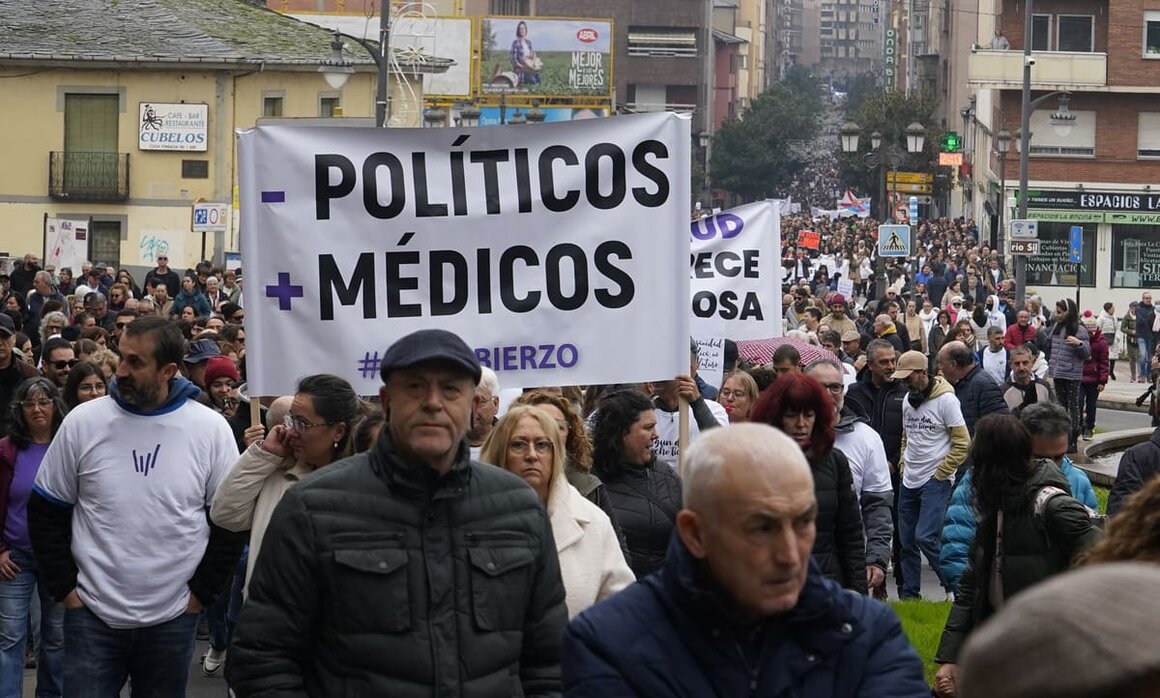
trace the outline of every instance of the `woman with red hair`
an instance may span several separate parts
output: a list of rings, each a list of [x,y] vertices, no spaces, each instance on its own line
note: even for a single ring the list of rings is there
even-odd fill
[[[760,396],[751,414],[751,420],[768,424],[783,431],[797,442],[810,463],[817,502],[816,535],[812,556],[825,575],[848,589],[864,594],[868,591],[862,520],[847,457],[833,446],[835,439],[833,402],[825,388],[815,378],[799,373],[788,373],[780,376]]]

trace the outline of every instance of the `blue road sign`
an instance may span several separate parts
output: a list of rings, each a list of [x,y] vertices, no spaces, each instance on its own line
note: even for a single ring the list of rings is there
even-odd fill
[[[912,247],[911,242],[911,227],[907,225],[880,225],[878,229],[878,240],[877,245],[879,257],[897,257],[904,258],[910,256]]]
[[[1083,242],[1082,238],[1083,230],[1082,226],[1070,226],[1069,261],[1077,264],[1081,262]]]

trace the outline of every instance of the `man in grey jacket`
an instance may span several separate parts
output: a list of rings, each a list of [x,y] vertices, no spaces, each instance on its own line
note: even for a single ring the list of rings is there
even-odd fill
[[[443,330],[422,330],[401,338],[385,352],[380,397],[388,419],[372,451],[336,462],[304,478],[284,495],[269,524],[230,651],[225,674],[237,696],[437,696],[560,695],[560,648],[567,618],[562,580],[549,518],[532,489],[505,469],[469,460],[465,437],[481,371],[473,352],[458,336]]]
[[[822,358],[810,364],[804,371],[824,386],[833,400],[838,420],[835,426],[837,437],[834,445],[847,457],[860,505],[866,542],[866,560],[867,586],[871,592],[884,585],[886,571],[891,558],[891,539],[893,531],[893,489],[886,455],[881,438],[869,425],[868,421],[851,410],[844,409],[844,392],[843,371],[837,360]]]

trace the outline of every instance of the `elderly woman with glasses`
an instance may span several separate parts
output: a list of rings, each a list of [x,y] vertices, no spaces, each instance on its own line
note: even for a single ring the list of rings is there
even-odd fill
[[[554,418],[537,406],[519,405],[514,407],[495,425],[482,447],[481,460],[503,468],[520,477],[533,489],[547,509],[557,550],[569,616],[574,617],[588,607],[628,586],[635,579],[625,560],[609,517],[570,484],[565,474],[565,448],[561,432]]]
[[[33,593],[39,593],[41,620],[36,695],[62,695],[64,609],[47,592],[43,585],[38,585],[39,573],[33,554],[28,525],[27,506],[40,465],[63,419],[66,409],[54,384],[46,378],[34,376],[19,385],[9,406],[9,434],[0,441],[0,518],[3,522],[3,536],[0,540],[0,696],[22,696],[28,625]]]

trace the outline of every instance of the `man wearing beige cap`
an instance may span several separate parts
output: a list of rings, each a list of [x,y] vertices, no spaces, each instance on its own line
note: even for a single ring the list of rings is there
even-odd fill
[[[866,364],[865,354],[862,350],[861,345],[861,335],[855,330],[847,330],[841,334],[840,338],[844,355],[843,361],[855,367],[859,371]]]
[[[970,443],[966,424],[952,386],[943,378],[929,375],[927,358],[919,351],[907,351],[900,357],[892,379],[906,382],[910,392],[903,401],[903,434],[899,467],[902,473],[898,507],[899,529],[903,578],[902,598],[920,599],[922,554],[938,574],[941,530],[953,484],[955,471],[967,456]]]

